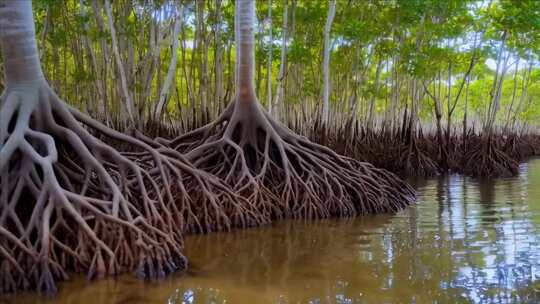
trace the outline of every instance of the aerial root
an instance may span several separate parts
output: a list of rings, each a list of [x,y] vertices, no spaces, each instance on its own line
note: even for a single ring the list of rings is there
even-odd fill
[[[518,175],[519,163],[513,159],[500,149],[493,143],[492,138],[488,137],[468,152],[465,158],[465,164],[464,169],[465,173],[473,176],[488,177],[506,177]]]
[[[441,170],[438,164],[418,147],[416,142],[412,142],[403,147],[400,152],[400,164],[403,164],[403,168],[402,171],[406,174],[412,176],[433,176],[438,174]]]
[[[187,262],[182,253],[183,245],[182,232],[189,230],[227,229],[231,224],[224,209],[246,225],[255,225],[243,216],[249,213],[233,193],[215,179],[177,158],[178,153],[172,150],[160,151],[144,141],[111,130],[70,108],[57,97],[47,85],[43,84],[32,88],[9,88],[0,101],[0,251],[0,294],[25,289],[33,289],[49,293],[56,292],[56,281],[68,278],[68,271],[84,272],[91,278],[131,271],[144,278],[158,278],[178,269],[186,267]],[[133,150],[123,153],[101,141],[101,136],[128,144]]]
[[[534,136],[528,135],[523,135],[509,134],[508,136],[504,136],[503,139],[507,139],[504,145],[501,145],[501,150],[507,155],[513,159],[520,161],[537,154],[536,149],[537,144],[535,140]]]
[[[390,172],[376,168],[371,165],[338,155],[328,148],[311,142],[307,139],[296,134],[275,121],[257,104],[246,107],[239,102],[230,105],[218,119],[210,124],[183,135],[171,141],[159,140],[161,142],[185,154],[187,159],[196,166],[218,177],[263,213],[265,218],[272,219],[288,217],[310,219],[336,216],[340,217],[375,213],[394,212],[406,207],[414,198],[414,192],[406,183]]]

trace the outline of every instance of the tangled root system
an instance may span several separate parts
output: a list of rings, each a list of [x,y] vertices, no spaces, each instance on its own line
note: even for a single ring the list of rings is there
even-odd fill
[[[171,141],[159,139],[160,142],[186,155],[187,160],[197,167],[218,177],[244,198],[255,210],[259,210],[264,219],[291,218],[313,219],[335,216],[346,216],[399,211],[414,200],[414,192],[408,185],[395,175],[385,170],[376,168],[368,163],[360,162],[337,154],[327,147],[313,143],[306,138],[294,133],[273,119],[256,101],[239,99],[227,107],[223,114],[212,123],[178,137]]]
[[[177,152],[157,144],[142,136],[138,139],[109,129],[68,106],[56,96],[46,83],[22,87],[9,87],[0,100],[0,236],[0,294],[23,289],[31,289],[51,293],[56,291],[56,282],[67,278],[69,271],[86,273],[90,278],[133,271],[143,278],[158,278],[187,265],[183,253],[182,233],[186,231],[202,232],[230,228],[232,222],[240,226],[251,226],[265,221],[243,202],[243,198],[231,191],[215,177],[196,169]],[[104,142],[103,137],[132,148],[123,152]]]

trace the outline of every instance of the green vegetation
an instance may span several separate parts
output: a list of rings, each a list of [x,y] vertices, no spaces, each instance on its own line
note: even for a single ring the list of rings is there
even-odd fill
[[[406,108],[410,110],[416,95],[416,112],[423,123],[436,125],[436,107],[445,122],[451,113],[451,122],[460,123],[467,112],[467,125],[479,127],[490,119],[490,105],[500,89],[500,97],[495,106],[497,126],[536,125],[540,117],[540,104],[536,102],[540,93],[539,47],[540,43],[540,3],[534,0],[516,1],[468,1],[456,0],[434,1],[356,1],[338,0],[336,4],[336,15],[331,25],[330,82],[330,121],[340,120],[345,115],[355,115],[366,124],[385,119],[397,122]],[[167,106],[163,114],[172,121],[196,119],[205,109],[212,118],[234,97],[234,6],[231,0],[176,1],[111,1],[118,49],[130,96],[141,120],[151,117],[160,96],[171,62],[171,51],[176,48],[178,62],[174,71],[174,80],[167,92]],[[121,80],[112,48],[111,33],[103,1],[55,1],[41,0],[34,3],[38,42],[45,73],[56,90],[69,101],[94,115],[101,114],[112,120],[127,114]],[[317,111],[321,106],[324,26],[330,1],[257,1],[256,48],[256,91],[261,102],[267,106],[269,94],[275,102],[273,112],[291,116],[302,111]],[[174,36],[175,22],[179,22],[178,37]],[[437,102],[424,90],[423,85],[437,98]],[[280,84],[284,91],[278,94]],[[172,47],[177,38],[178,46]]]

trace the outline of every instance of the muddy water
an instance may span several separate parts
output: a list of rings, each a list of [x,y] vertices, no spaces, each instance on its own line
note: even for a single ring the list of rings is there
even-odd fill
[[[540,297],[540,159],[522,165],[519,177],[489,181],[480,181],[455,175],[447,177],[413,181],[418,190],[419,196],[417,204],[393,216],[380,216],[343,220],[329,220],[314,222],[285,221],[259,229],[187,237],[186,247],[191,266],[189,272],[177,274],[161,282],[145,283],[128,276],[88,283],[83,278],[62,284],[60,294],[50,300],[29,295],[0,299],[0,303],[246,303],[474,303],[539,303]]]

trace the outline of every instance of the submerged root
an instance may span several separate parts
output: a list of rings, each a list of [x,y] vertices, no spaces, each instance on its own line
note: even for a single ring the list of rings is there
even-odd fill
[[[337,154],[328,148],[311,142],[307,138],[297,135],[271,118],[256,102],[237,101],[231,104],[219,118],[210,124],[185,134],[172,141],[158,139],[163,143],[185,154],[187,159],[197,167],[219,177],[237,193],[246,198],[248,204],[261,211],[263,216],[268,219],[285,218],[290,217],[307,219],[398,211],[414,200],[414,191],[404,182],[392,173]]]
[[[46,84],[9,88],[0,100],[0,294],[25,289],[33,289],[44,292],[56,292],[56,282],[67,278],[70,271],[87,273],[89,278],[134,271],[142,278],[158,278],[187,265],[182,252],[183,247],[182,232],[187,230],[200,231],[229,228],[231,221],[246,226],[259,224],[264,220],[243,204],[240,196],[232,192],[214,177],[193,167],[176,151],[111,130],[71,108],[58,98]],[[100,139],[105,137],[133,148],[127,152],[120,152]]]

